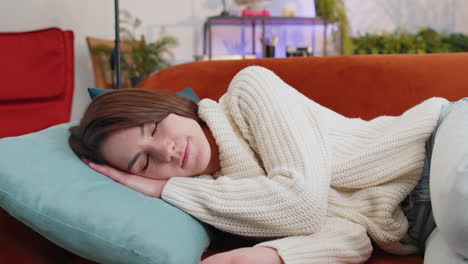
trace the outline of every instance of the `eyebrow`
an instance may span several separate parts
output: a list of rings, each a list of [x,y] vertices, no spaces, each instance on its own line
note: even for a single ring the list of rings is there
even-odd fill
[[[128,171],[130,172],[133,167],[135,163],[138,159],[141,154],[141,152],[138,152],[130,161],[128,164]],[[140,127],[140,133],[143,138],[144,135],[144,125],[142,124],[138,127]]]

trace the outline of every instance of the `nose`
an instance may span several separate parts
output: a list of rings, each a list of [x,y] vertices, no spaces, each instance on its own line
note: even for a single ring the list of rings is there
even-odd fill
[[[171,161],[176,159],[177,155],[175,142],[174,142],[170,140],[160,140],[152,142],[151,147],[151,152],[152,150],[154,156],[159,160],[165,162],[171,162]]]

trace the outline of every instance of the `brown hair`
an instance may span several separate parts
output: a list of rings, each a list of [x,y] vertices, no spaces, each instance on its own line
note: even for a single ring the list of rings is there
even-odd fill
[[[198,116],[198,106],[194,101],[179,95],[161,91],[127,88],[107,92],[99,96],[90,103],[80,121],[79,125],[70,128],[69,144],[77,156],[83,157],[96,163],[106,163],[99,148],[101,143],[109,134],[122,129],[141,125],[148,122],[158,122],[167,116],[172,113],[189,118],[194,119],[202,125],[205,123]]]

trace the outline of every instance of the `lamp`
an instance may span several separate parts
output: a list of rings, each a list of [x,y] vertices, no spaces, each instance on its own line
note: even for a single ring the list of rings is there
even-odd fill
[[[119,1],[115,0],[115,50],[116,56],[115,54],[116,64],[116,76],[117,88],[118,90],[121,86],[120,67],[120,43],[119,24]]]
[[[113,49],[112,50],[110,60],[110,66],[112,70],[115,70],[116,76],[116,87],[117,89],[121,88],[120,63],[120,40],[119,27],[120,29],[119,22],[119,2],[120,1],[116,0],[114,1],[115,11],[115,44]]]

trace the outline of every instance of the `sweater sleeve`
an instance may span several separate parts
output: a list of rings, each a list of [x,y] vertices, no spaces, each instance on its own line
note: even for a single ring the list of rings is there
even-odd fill
[[[270,247],[276,249],[279,255],[283,260],[285,264],[340,264],[363,263],[369,258],[372,252],[372,245],[364,227],[344,219],[336,218],[329,218],[319,231],[311,235],[303,236],[295,236],[264,242],[254,246]]]
[[[163,199],[205,222],[225,231],[245,236],[260,237],[276,237],[309,234],[318,229],[326,214],[330,177],[330,168],[323,136],[317,121],[301,104],[301,95],[269,70],[258,67],[250,67],[243,70],[234,77],[227,92],[220,101],[237,128],[257,155],[264,169],[250,176],[252,170],[246,169],[244,164],[238,164],[225,175],[243,175],[239,177],[220,177],[216,179],[201,178],[171,178],[163,191]]]

